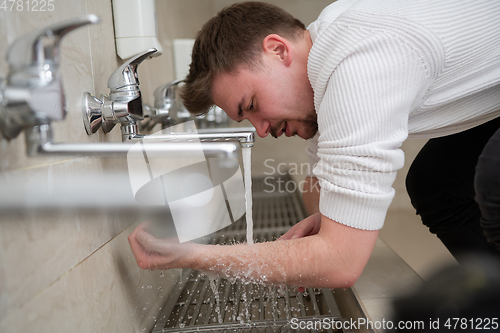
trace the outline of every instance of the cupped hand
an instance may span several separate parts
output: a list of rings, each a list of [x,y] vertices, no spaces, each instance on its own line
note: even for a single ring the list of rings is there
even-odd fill
[[[287,240],[305,237],[317,234],[319,232],[321,224],[321,214],[318,212],[308,217],[294,225],[294,226],[278,239],[281,240]]]
[[[186,264],[185,260],[188,256],[193,248],[196,244],[189,242],[179,243],[178,238],[159,239],[153,236],[143,229],[147,228],[147,223],[140,223],[129,236],[128,239],[133,253],[140,268],[145,269],[158,269],[163,270],[173,268],[181,268]]]

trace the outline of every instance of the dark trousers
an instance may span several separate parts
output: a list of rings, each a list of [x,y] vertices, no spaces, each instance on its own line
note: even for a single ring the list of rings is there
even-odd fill
[[[463,132],[448,136],[429,140],[419,153],[411,166],[406,181],[407,189],[412,203],[423,222],[444,244],[453,255],[460,260],[461,255],[472,252],[494,254],[500,258],[500,117],[484,124]]]

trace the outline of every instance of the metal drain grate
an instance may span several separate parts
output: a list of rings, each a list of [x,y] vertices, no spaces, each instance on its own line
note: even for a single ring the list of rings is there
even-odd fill
[[[174,288],[154,328],[153,332],[290,332],[292,319],[323,321],[343,320],[333,296],[333,291],[329,289],[320,290],[309,288],[306,293],[297,293],[296,288],[278,287],[268,287],[252,284],[244,284],[239,281],[233,284],[227,280],[219,278],[211,278],[197,271],[184,270],[180,281]],[[289,193],[270,190],[280,182],[292,181],[288,175],[280,178],[253,178],[253,198],[254,238],[256,242],[270,241],[279,237],[293,225],[305,217],[305,212],[298,192]],[[246,225],[243,218],[215,234],[211,242],[218,244],[240,243],[246,241]],[[325,329],[324,332],[337,332],[333,329]],[[317,332],[322,330],[300,330]]]

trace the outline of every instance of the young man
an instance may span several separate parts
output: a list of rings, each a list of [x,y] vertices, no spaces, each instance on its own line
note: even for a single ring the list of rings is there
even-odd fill
[[[202,113],[213,104],[220,106],[234,120],[249,119],[260,136],[297,135],[310,141],[308,152],[315,167],[307,188],[319,182],[321,192],[305,191],[304,198],[310,216],[296,225],[278,241],[255,245],[213,246],[178,244],[156,239],[139,227],[128,238],[140,267],[162,269],[180,267],[214,271],[220,274],[289,285],[333,288],[352,286],[360,275],[371,253],[394,193],[392,186],[397,170],[403,166],[405,154],[398,148],[408,136],[433,138],[419,156],[408,177],[408,187],[412,202],[423,219],[454,253],[462,251],[487,251],[500,254],[500,131],[500,35],[500,1],[464,1],[340,0],[326,8],[307,30],[299,21],[276,7],[261,3],[242,3],[226,8],[206,24],[198,35],[193,50],[193,59],[183,94],[186,106],[191,112]],[[477,168],[478,205],[475,200],[474,180],[476,164]]]

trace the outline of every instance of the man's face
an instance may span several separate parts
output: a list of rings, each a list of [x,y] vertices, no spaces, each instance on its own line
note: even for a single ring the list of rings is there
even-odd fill
[[[314,136],[317,131],[317,117],[314,107],[313,91],[307,76],[307,67],[300,68],[298,63],[294,66],[284,66],[271,57],[263,56],[262,64],[258,65],[258,69],[250,69],[242,64],[235,73],[222,73],[217,75],[212,82],[213,99],[215,104],[223,109],[232,120],[239,121],[245,119],[249,120],[255,128],[259,136],[264,137],[271,133],[275,138],[284,134],[288,137],[295,135],[308,139]]]

